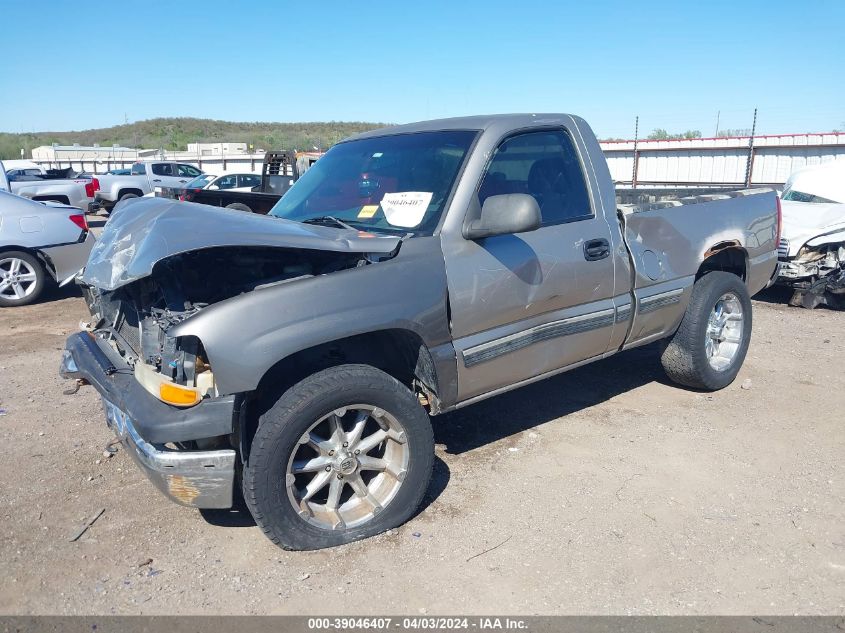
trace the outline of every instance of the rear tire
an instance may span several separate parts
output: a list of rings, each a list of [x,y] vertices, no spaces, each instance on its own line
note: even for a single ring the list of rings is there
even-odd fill
[[[39,299],[43,293],[48,282],[48,277],[43,265],[35,256],[27,252],[15,251],[0,252],[0,307],[13,307],[27,305]]]
[[[233,203],[226,206],[225,208],[235,210],[247,212],[252,213],[252,209],[246,205],[241,203]]]
[[[140,197],[137,194],[133,193],[126,193],[121,196],[120,197],[118,201],[121,202],[130,199],[136,198]]]
[[[428,488],[433,466],[433,434],[428,416],[411,391],[388,374],[367,365],[342,365],[318,372],[288,389],[261,417],[243,473],[243,495],[253,517],[269,539],[284,549],[311,550],[334,546],[372,536],[404,523],[413,515]]]
[[[667,375],[673,382],[693,388],[715,391],[723,388],[732,383],[741,368],[750,343],[752,323],[752,306],[745,283],[735,275],[723,272],[710,272],[695,282],[690,301],[680,326],[663,351],[661,362]]]

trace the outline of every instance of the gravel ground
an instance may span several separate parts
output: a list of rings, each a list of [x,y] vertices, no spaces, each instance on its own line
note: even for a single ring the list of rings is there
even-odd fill
[[[107,459],[102,450],[112,438],[92,387],[68,397],[56,370],[63,342],[86,312],[82,299],[70,288],[35,306],[0,311],[0,434],[6,453],[0,463],[2,510],[0,614],[372,614],[376,613],[649,614],[842,614],[845,610],[845,488],[842,471],[845,376],[840,365],[845,344],[845,312],[787,308],[782,293],[770,292],[754,302],[754,338],[739,380],[722,392],[707,394],[674,387],[662,375],[654,347],[635,350],[434,420],[437,449],[435,477],[422,510],[406,525],[370,540],[319,552],[284,552],[267,541],[248,516],[232,512],[200,512],[171,504],[152,487],[123,451]],[[106,511],[76,543],[68,538],[101,507]]]

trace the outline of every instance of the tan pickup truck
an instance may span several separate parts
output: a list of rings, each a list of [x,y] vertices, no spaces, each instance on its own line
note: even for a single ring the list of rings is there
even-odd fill
[[[662,362],[669,377],[683,386],[711,390],[723,388],[735,379],[751,342],[752,306],[749,297],[769,284],[775,275],[780,224],[778,199],[772,191],[738,191],[718,199],[694,198],[618,209],[612,180],[596,138],[583,118],[560,114],[523,114],[446,119],[371,131],[337,144],[300,178],[266,217],[160,198],[134,201],[108,222],[81,278],[92,315],[87,331],[69,337],[62,361],[62,374],[93,385],[103,397],[108,422],[152,481],[175,502],[198,507],[229,508],[240,495],[270,540],[291,550],[326,547],[373,535],[404,522],[415,512],[429,484],[434,452],[429,418],[636,346],[663,340]]]

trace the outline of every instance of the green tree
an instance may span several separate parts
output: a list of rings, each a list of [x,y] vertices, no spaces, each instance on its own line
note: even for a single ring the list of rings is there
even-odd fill
[[[0,133],[0,159],[19,158],[21,148],[25,149],[25,155],[30,156],[32,148],[55,142],[64,145],[76,143],[87,147],[96,143],[105,146],[117,144],[122,146],[155,149],[186,150],[187,143],[198,142],[244,142],[266,150],[283,149],[308,150],[319,142],[322,150],[351,135],[384,126],[384,123],[359,122],[307,122],[291,123],[269,122],[232,122],[216,120],[188,118],[158,118],[105,128],[67,132],[42,132],[31,134]]]
[[[661,128],[655,128],[647,138],[650,140],[664,140],[687,139],[701,138],[703,134],[698,130],[690,130],[680,133],[670,133],[666,130]]]

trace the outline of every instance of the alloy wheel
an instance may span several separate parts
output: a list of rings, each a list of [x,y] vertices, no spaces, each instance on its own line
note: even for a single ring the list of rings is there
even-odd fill
[[[705,352],[710,366],[717,371],[723,371],[730,367],[739,352],[742,340],[744,324],[744,318],[741,301],[732,291],[722,295],[716,303],[709,317],[705,337]]]
[[[0,297],[12,301],[20,301],[35,292],[37,285],[37,273],[30,264],[22,259],[15,257],[0,258]]]
[[[288,462],[285,483],[289,500],[301,518],[323,529],[333,530],[356,527],[365,523],[383,511],[396,495],[404,480],[409,466],[410,453],[405,432],[401,424],[394,416],[380,408],[365,404],[355,404],[337,409],[315,421],[301,437]]]

